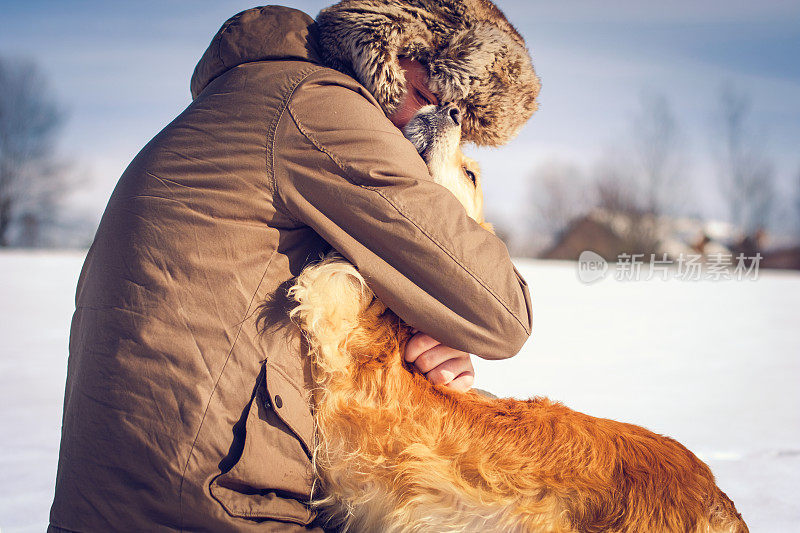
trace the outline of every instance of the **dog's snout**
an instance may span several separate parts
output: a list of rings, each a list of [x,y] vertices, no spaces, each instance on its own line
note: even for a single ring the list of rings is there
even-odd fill
[[[456,125],[460,125],[461,119],[461,115],[460,111],[457,107],[453,106],[449,108],[448,113],[449,116],[454,123]]]

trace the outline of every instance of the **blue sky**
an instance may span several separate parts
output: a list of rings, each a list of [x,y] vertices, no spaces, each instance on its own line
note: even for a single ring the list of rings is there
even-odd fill
[[[656,2],[631,0],[606,2],[498,0],[498,4],[526,39],[543,83],[540,109],[516,140],[501,149],[472,151],[483,165],[488,213],[508,221],[526,210],[527,183],[539,164],[552,160],[571,161],[588,170],[604,154],[625,143],[630,134],[629,124],[643,92],[657,91],[667,95],[681,125],[687,172],[693,185],[691,196],[697,208],[714,217],[724,215],[710,167],[712,113],[721,84],[731,84],[752,97],[756,125],[766,153],[774,160],[783,197],[787,198],[800,170],[800,1],[688,1]],[[72,202],[99,214],[121,171],[139,149],[190,102],[188,81],[195,64],[224,19],[255,4],[248,2],[219,0],[138,2],[0,0],[0,55],[30,57],[40,65],[69,116],[60,148],[87,178],[80,193],[73,196]],[[285,3],[314,15],[329,2],[297,1]]]

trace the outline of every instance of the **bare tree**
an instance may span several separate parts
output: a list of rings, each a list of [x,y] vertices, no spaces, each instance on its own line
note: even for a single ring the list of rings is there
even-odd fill
[[[530,203],[532,211],[529,216],[529,222],[535,232],[545,233],[550,239],[555,238],[568,226],[571,221],[587,212],[590,200],[579,169],[571,163],[555,160],[549,160],[539,165],[532,174],[530,197]]]
[[[751,124],[750,117],[752,109],[751,100],[748,96],[726,85],[720,90],[715,136],[718,140],[717,151],[717,160],[720,191],[728,204],[729,214],[732,221],[740,226],[747,235],[752,234],[768,225],[774,201],[774,168],[761,149],[758,138]]]
[[[596,218],[602,219],[618,236],[617,249],[611,254],[610,259],[622,253],[656,253],[659,245],[659,218],[653,210],[651,191],[645,188],[644,195],[637,189],[630,165],[609,154],[595,166],[593,179],[594,205],[600,210],[596,212]]]
[[[40,227],[49,221],[60,198],[64,192],[65,182],[54,150],[56,134],[62,122],[63,114],[50,94],[42,75],[32,62],[8,59],[0,57],[0,246],[7,246],[10,242],[10,231],[15,225],[19,243],[32,244],[37,240]]]
[[[644,209],[652,214],[661,214],[675,202],[682,163],[681,144],[681,134],[671,106],[666,96],[659,93],[643,93],[640,100],[640,107],[632,122],[633,136],[633,153],[641,174],[641,193]]]
[[[608,212],[631,213],[640,213],[645,211],[636,181],[629,164],[619,160],[619,154],[613,154],[610,150],[595,165],[593,171],[593,205]]]

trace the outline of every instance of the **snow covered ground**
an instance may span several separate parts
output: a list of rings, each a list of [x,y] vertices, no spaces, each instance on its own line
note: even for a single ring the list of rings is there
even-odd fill
[[[681,281],[617,282],[610,278],[589,286],[578,281],[574,264],[521,260],[517,263],[531,286],[535,312],[533,336],[518,356],[505,362],[477,362],[477,385],[500,395],[546,395],[589,414],[634,422],[677,438],[710,464],[721,486],[735,502],[754,532],[800,532],[800,319],[797,308],[800,298],[800,273],[763,273],[758,281],[687,282]],[[76,281],[84,254],[77,252],[0,252],[0,532],[45,531],[56,469],[69,325]]]

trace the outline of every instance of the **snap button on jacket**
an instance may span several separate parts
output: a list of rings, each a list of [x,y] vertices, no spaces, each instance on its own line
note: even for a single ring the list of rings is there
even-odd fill
[[[319,64],[312,18],[290,8],[266,7],[243,12],[225,23],[200,61],[191,82],[193,102],[141,150],[120,178],[106,209],[79,279],[71,331],[60,457],[50,527],[78,531],[280,531],[313,529],[314,514],[306,504],[311,497],[314,431],[309,392],[310,370],[299,331],[288,320],[281,302],[291,279],[333,245],[360,269],[377,294],[408,323],[448,344],[493,359],[514,355],[530,333],[530,302],[525,282],[513,268],[504,244],[472,221],[449,192],[431,181],[423,162],[362,86],[349,76]]]

